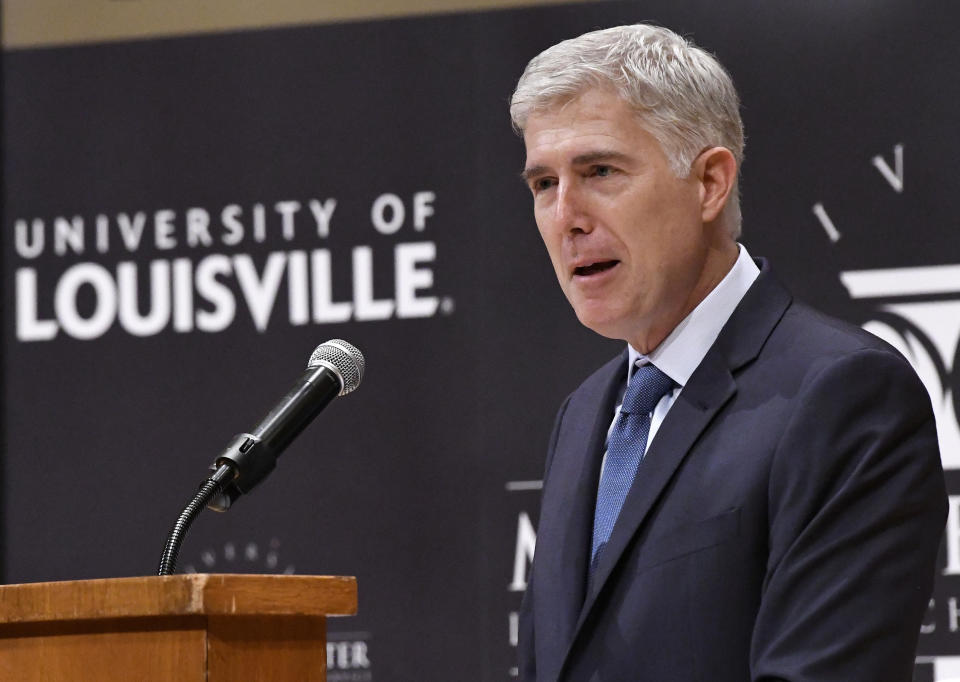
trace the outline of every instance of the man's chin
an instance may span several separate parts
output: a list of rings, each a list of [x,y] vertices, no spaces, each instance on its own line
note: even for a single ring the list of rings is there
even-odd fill
[[[578,319],[582,325],[594,332],[602,336],[613,339],[626,339],[626,335],[624,329],[621,316],[615,315],[609,310],[599,310],[584,306],[574,309]]]

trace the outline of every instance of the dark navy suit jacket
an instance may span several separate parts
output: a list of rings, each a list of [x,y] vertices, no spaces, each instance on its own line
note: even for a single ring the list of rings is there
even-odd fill
[[[933,416],[926,391],[904,358],[875,336],[797,304],[764,264],[761,272],[670,409],[641,464],[588,591],[586,576],[594,505],[606,433],[625,374],[625,352],[590,376],[563,404],[550,441],[535,558],[520,617],[520,679],[532,682],[736,682],[785,680],[791,682],[909,682],[919,629],[932,590],[934,567],[947,507]]]

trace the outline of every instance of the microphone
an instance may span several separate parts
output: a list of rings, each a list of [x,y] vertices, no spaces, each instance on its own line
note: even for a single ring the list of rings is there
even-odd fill
[[[208,509],[225,512],[240,495],[248,493],[275,468],[277,457],[335,397],[348,394],[357,388],[363,376],[365,361],[361,352],[347,341],[333,339],[318,346],[313,352],[307,364],[307,369],[288,392],[252,431],[237,434],[209,468],[219,480],[232,473],[233,476],[207,504]]]

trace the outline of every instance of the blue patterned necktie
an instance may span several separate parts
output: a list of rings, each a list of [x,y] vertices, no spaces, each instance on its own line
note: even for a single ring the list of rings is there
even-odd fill
[[[645,452],[651,421],[651,413],[659,401],[674,385],[672,380],[652,364],[646,364],[636,368],[625,392],[621,409],[608,440],[607,454],[599,486],[595,511],[591,552],[590,573],[591,578],[601,553],[608,540]]]

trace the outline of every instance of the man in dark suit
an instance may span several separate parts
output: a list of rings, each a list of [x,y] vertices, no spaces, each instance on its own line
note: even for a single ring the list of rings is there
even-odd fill
[[[639,25],[594,32],[550,48],[530,62],[515,91],[510,113],[527,146],[524,177],[533,195],[535,218],[562,287],[581,323],[603,335],[628,341],[628,349],[588,378],[563,404],[550,440],[536,553],[521,615],[520,678],[527,681],[766,682],[907,682],[929,594],[947,505],[930,400],[912,369],[892,348],[864,331],[819,314],[794,301],[763,260],[754,261],[736,240],[741,226],[736,184],[744,140],[737,96],[728,74],[713,57],[666,29]]]

